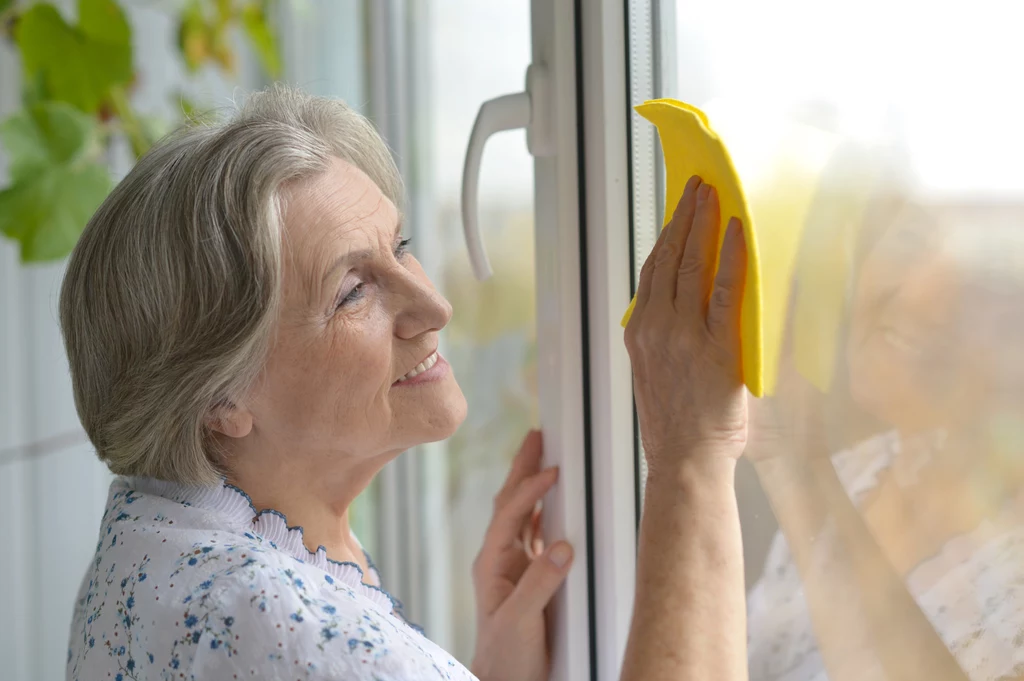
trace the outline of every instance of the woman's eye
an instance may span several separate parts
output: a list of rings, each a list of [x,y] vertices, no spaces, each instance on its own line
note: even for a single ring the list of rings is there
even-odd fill
[[[359,283],[346,295],[338,302],[336,309],[340,309],[346,305],[359,300],[364,294],[363,290],[365,285],[364,283]]]
[[[408,252],[408,246],[411,242],[411,238],[406,238],[399,241],[394,253],[397,260],[401,260]]]

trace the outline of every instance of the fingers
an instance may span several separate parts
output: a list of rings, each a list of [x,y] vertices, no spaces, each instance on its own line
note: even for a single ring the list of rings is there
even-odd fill
[[[527,434],[512,464],[506,480],[498,494],[495,501],[496,506],[500,506],[525,478],[535,474],[539,471],[543,452],[541,431],[537,430],[531,430]]]
[[[566,542],[561,541],[552,545],[544,554],[533,560],[519,581],[513,593],[502,606],[505,615],[515,618],[528,617],[542,612],[564,581],[570,569],[573,557],[572,547]]]
[[[544,543],[541,528],[542,512],[542,508],[540,503],[535,505],[530,517],[525,520],[521,533],[521,539],[525,553],[531,559],[535,558],[544,552]]]
[[[630,322],[627,326],[627,330],[633,323],[633,319],[641,315],[649,300],[653,275],[657,258],[667,234],[667,229],[662,229],[653,249],[646,259],[641,271],[636,294],[636,298]]]
[[[732,218],[727,227],[721,254],[720,263],[707,313],[707,324],[709,333],[726,347],[738,349],[740,344],[742,303],[745,286],[748,252],[744,233],[740,219]]]
[[[675,293],[676,309],[683,314],[690,315],[698,314],[702,320],[710,297],[713,282],[720,231],[720,212],[717,191],[709,185],[703,183],[697,193],[696,208],[682,260],[678,268]]]
[[[670,222],[664,230],[664,238],[656,256],[652,277],[650,300],[658,304],[672,306],[676,297],[677,276],[692,227],[698,207],[698,200],[705,187],[698,176],[692,176],[687,184],[682,197]]]
[[[558,469],[553,466],[524,480],[509,494],[504,502],[496,504],[495,512],[485,538],[482,554],[491,553],[497,549],[512,545],[520,538],[524,523],[530,519],[538,501],[546,494],[557,481]]]

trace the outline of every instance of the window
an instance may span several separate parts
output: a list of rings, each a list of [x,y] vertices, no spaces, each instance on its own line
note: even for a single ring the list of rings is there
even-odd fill
[[[456,310],[443,339],[443,349],[471,406],[467,420],[453,438],[421,454],[423,564],[430,575],[424,603],[431,637],[468,665],[473,654],[476,621],[471,567],[490,519],[494,498],[526,431],[540,422],[537,410],[537,376],[534,241],[533,165],[522,130],[504,133],[489,143],[481,172],[480,221],[495,273],[487,282],[475,280],[465,249],[460,208],[463,160],[474,117],[482,101],[522,89],[525,71],[530,62],[530,6],[519,0],[485,3],[462,1],[427,3],[416,31],[424,42],[422,78],[424,99],[419,108],[424,119],[413,143],[426,160],[411,189],[416,208],[415,247],[428,272]]]
[[[1024,172],[1018,158],[1024,147],[1019,117],[1024,98],[1010,83],[1019,81],[1024,47],[1012,33],[1021,16],[1013,4],[984,0],[966,9],[911,0],[882,3],[729,0],[713,2],[629,2],[631,105],[653,97],[675,97],[703,109],[730,149],[752,207],[764,263],[766,333],[779,351],[765,359],[776,378],[774,396],[751,403],[751,440],[737,478],[747,566],[751,680],[760,681],[928,678],[985,679],[1024,677],[1024,607],[1017,587],[1022,577],[1024,449],[1024,314]],[[638,273],[661,223],[663,180],[654,129],[635,114],[631,117],[634,270]]]

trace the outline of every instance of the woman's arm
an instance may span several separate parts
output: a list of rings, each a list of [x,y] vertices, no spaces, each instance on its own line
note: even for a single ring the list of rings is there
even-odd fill
[[[677,476],[652,476],[647,483],[640,531],[635,611],[622,674],[623,681],[658,679],[746,679],[744,580],[739,520],[733,484],[735,462],[720,458],[683,467]]]
[[[902,578],[892,568],[854,504],[850,500],[828,457],[772,458],[756,463],[760,479],[789,545],[803,585],[817,641],[831,681],[861,681],[867,679],[902,681],[925,679],[940,681],[966,681],[966,676],[909,593]]]
[[[739,520],[733,484],[736,460],[742,453],[746,439],[747,413],[741,363],[740,322],[746,264],[746,247],[738,220],[731,220],[723,243],[720,266],[715,276],[720,227],[719,205],[715,191],[695,177],[687,184],[682,199],[641,272],[635,307],[625,335],[633,367],[635,396],[649,475],[640,532],[635,608],[621,678],[625,681],[740,681],[747,678],[743,564]]]

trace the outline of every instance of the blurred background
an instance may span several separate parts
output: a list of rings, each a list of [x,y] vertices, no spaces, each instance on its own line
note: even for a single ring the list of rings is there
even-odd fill
[[[915,680],[914,642],[936,635],[966,680],[1024,680],[1024,125],[1022,6],[1011,0],[978,0],[968,6],[910,0],[676,0],[626,0],[625,84],[631,106],[653,97],[675,97],[702,108],[728,145],[755,215],[763,261],[770,398],[751,403],[751,442],[737,477],[748,581],[751,678],[755,681]],[[373,120],[391,146],[406,182],[411,248],[456,311],[441,343],[470,403],[468,421],[452,439],[407,453],[383,472],[353,510],[354,528],[411,619],[466,664],[472,656],[475,624],[470,568],[509,461],[537,414],[533,167],[521,130],[491,140],[481,169],[480,218],[496,277],[476,283],[463,244],[459,202],[463,158],[476,111],[486,99],[521,90],[530,57],[530,2],[518,0],[0,0],[0,661],[0,680],[48,681],[62,678],[72,601],[91,555],[111,476],[94,455],[77,421],[55,310],[64,259],[92,211],[142,152],[184,119],[231,107],[245,93],[278,79],[345,100]],[[622,226],[622,246],[637,274],[663,223],[666,179],[655,129],[634,114],[627,130],[629,167],[614,170],[629,185],[631,222]],[[636,486],[641,496],[645,472],[638,444]]]
[[[535,404],[532,165],[521,130],[500,136],[487,145],[480,192],[481,216],[497,274],[488,284],[475,285],[462,239],[459,199],[463,156],[476,110],[485,99],[521,89],[530,57],[529,4],[520,1],[198,0],[70,0],[66,2],[0,2],[0,448],[0,656],[0,679],[39,681],[62,678],[73,596],[91,554],[111,475],[93,454],[76,417],[55,311],[64,258],[94,208],[144,149],[187,117],[231,107],[235,99],[276,79],[296,84],[313,93],[341,97],[375,122],[393,149],[406,182],[413,250],[457,311],[442,344],[472,406],[466,425],[450,441],[405,454],[361,499],[353,515],[356,532],[380,566],[386,587],[403,599],[408,617],[424,626],[434,640],[468,663],[472,652],[475,620],[469,571],[498,489],[525,430],[537,421]]]

